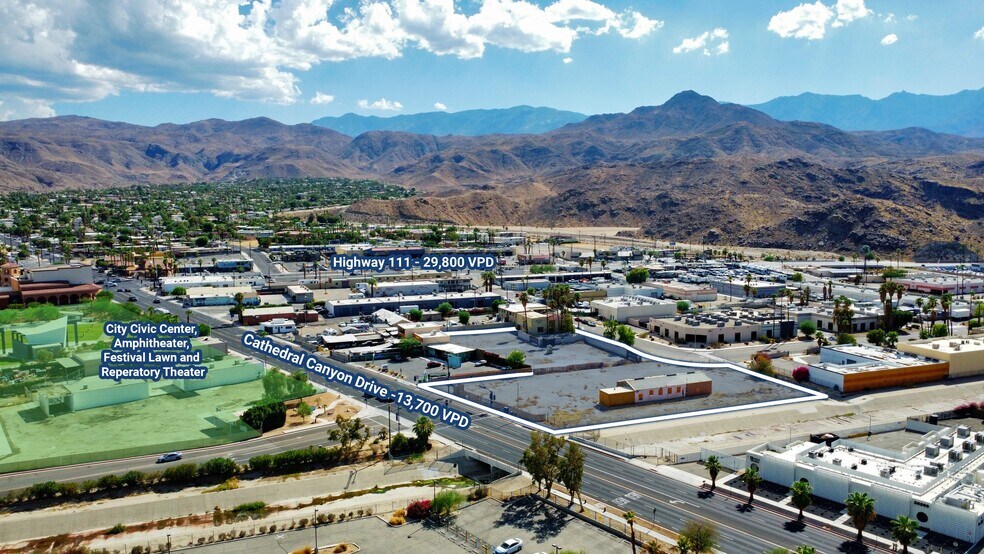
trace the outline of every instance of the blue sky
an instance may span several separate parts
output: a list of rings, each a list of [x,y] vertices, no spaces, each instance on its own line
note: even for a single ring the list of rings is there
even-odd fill
[[[33,0],[6,0],[0,9],[0,119],[75,114],[144,124],[267,116],[290,124],[350,112],[385,116],[444,108],[450,111],[530,104],[591,113],[626,111],[640,105],[660,104],[679,90],[693,89],[723,101],[754,103],[803,92],[862,95],[878,98],[899,90],[937,95],[984,87],[984,2],[973,0],[939,2],[841,0],[736,2],[732,1],[510,0],[258,0],[253,2],[214,0],[133,0],[109,9],[97,0],[51,2],[39,9]]]

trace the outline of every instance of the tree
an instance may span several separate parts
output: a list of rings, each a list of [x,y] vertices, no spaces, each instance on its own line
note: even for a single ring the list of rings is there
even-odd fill
[[[423,311],[419,309],[415,308],[407,311],[407,317],[413,322],[420,322],[423,317]]]
[[[371,431],[363,422],[360,418],[349,418],[339,415],[335,421],[337,428],[333,429],[328,432],[328,439],[339,442],[340,454],[343,459],[350,459],[361,451],[370,436]]]
[[[662,544],[655,540],[651,540],[642,545],[642,550],[647,554],[663,554]]]
[[[370,290],[370,297],[374,297],[375,290],[377,285],[378,285],[378,281],[374,278],[370,277],[370,278],[366,280],[366,284],[369,286]]]
[[[496,279],[496,274],[491,271],[486,271],[481,274],[482,283],[485,288],[486,292],[491,292],[492,288],[495,283]]]
[[[803,282],[804,278],[803,274],[800,272],[794,272],[790,277],[790,281],[798,283]]]
[[[940,306],[943,313],[944,321],[947,325],[949,335],[953,335],[952,326],[951,309],[953,302],[953,295],[948,292],[941,295],[940,302]]]
[[[704,465],[710,476],[711,480],[711,491],[714,491],[716,487],[716,480],[722,468],[720,461],[716,455],[711,455],[705,461]]]
[[[618,320],[613,319],[603,321],[603,335],[607,338],[613,339],[617,336],[619,325]]]
[[[301,401],[295,408],[297,415],[305,418],[309,416],[313,413],[313,408],[305,402]]]
[[[521,351],[517,350],[513,350],[507,355],[506,359],[507,363],[514,368],[519,368],[525,364],[525,354]]]
[[[678,313],[684,313],[690,310],[690,303],[685,300],[681,300],[676,303],[676,308]]]
[[[530,445],[524,452],[520,462],[528,471],[540,490],[546,488],[549,497],[553,484],[560,477],[561,461],[560,453],[567,441],[562,437],[557,437],[545,432],[532,431]]]
[[[524,322],[524,330],[528,332],[527,306],[530,300],[530,295],[526,292],[522,292],[519,296],[519,301],[523,308]]]
[[[583,499],[581,496],[581,491],[584,471],[585,455],[583,451],[579,445],[568,441],[566,451],[560,461],[559,480],[563,486],[567,489],[570,496],[570,502],[569,506],[573,505],[575,495],[580,503],[582,513],[584,509]]]
[[[703,521],[686,521],[679,535],[687,537],[690,544],[690,551],[694,554],[700,554],[712,551],[717,545],[717,540],[718,536],[716,528],[712,523]]]
[[[756,467],[753,465],[747,468],[743,474],[743,478],[746,488],[749,492],[748,505],[752,504],[754,497],[754,493],[763,480]]]
[[[173,296],[184,296],[188,293],[186,289],[187,288],[178,286],[173,289],[172,290],[170,294]]]
[[[867,339],[869,343],[876,346],[880,346],[884,343],[886,335],[885,331],[882,329],[873,329],[867,333]]]
[[[470,313],[465,310],[458,310],[458,317],[459,323],[463,325],[467,325],[470,319]]]
[[[646,282],[649,277],[649,273],[648,269],[640,267],[631,270],[626,273],[626,279],[627,283],[635,284],[642,283]]]
[[[447,319],[449,314],[454,310],[453,306],[448,302],[443,302],[437,306],[436,311],[441,315],[442,319]]]
[[[803,519],[803,510],[812,504],[812,494],[813,490],[811,485],[807,482],[803,481],[796,481],[791,485],[790,490],[792,496],[791,501],[793,505],[799,510],[798,519]]]
[[[186,322],[186,323],[190,323],[190,318],[192,314],[192,310],[188,309],[190,310],[185,310]]]
[[[459,493],[453,490],[446,490],[436,494],[431,505],[431,511],[440,517],[449,515],[464,501],[464,497]]]
[[[677,541],[677,545],[676,547],[680,554],[691,554],[691,544],[689,539],[685,536],[679,534]]]
[[[932,325],[930,333],[933,338],[940,338],[948,336],[949,332],[945,323],[940,323]]]
[[[618,341],[625,344],[629,346],[633,345],[635,341],[636,335],[632,328],[627,325],[619,325],[617,328]]]
[[[976,317],[978,321],[978,325],[984,325],[984,302],[977,302],[974,309],[973,313],[973,317]]]
[[[897,344],[899,336],[898,332],[893,330],[886,334],[884,342],[884,345],[889,348],[894,348]]]
[[[816,554],[816,548],[806,545],[800,545],[795,549],[794,554]]]
[[[806,320],[799,325],[799,329],[805,337],[810,338],[817,332],[817,327],[815,323],[810,320]]]
[[[876,515],[875,508],[875,500],[866,493],[855,492],[849,494],[845,502],[848,514],[857,530],[857,535],[856,539],[859,543],[863,541],[863,531],[867,524],[875,519]]]
[[[623,514],[623,517],[630,528],[630,542],[632,549],[633,554],[637,553],[636,552],[636,542],[635,538],[634,529],[635,513],[632,511],[628,511]]]
[[[408,357],[415,352],[421,347],[421,342],[415,338],[411,337],[406,337],[397,342],[397,347],[403,356]]]
[[[919,525],[917,521],[903,515],[901,515],[891,522],[891,527],[893,539],[899,542],[902,547],[903,554],[907,554],[909,545],[918,538],[917,532]]]
[[[419,416],[415,422],[412,429],[418,441],[422,447],[426,449],[429,441],[429,437],[433,434],[435,427],[434,423],[426,416]]]
[[[236,313],[238,314],[239,322],[242,323],[242,318],[245,295],[241,292],[237,292],[233,298],[235,303]]]

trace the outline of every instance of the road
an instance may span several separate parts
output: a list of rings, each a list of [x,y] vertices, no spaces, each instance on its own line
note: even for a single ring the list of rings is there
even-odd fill
[[[763,505],[747,511],[742,502],[719,495],[701,498],[695,488],[618,458],[587,450],[582,492],[586,495],[610,504],[616,501],[622,509],[633,510],[641,518],[653,520],[664,527],[679,530],[686,521],[705,518],[715,521],[720,533],[722,548],[725,552],[759,553],[778,546],[791,547],[807,543],[823,553],[843,552],[850,547],[851,536],[808,523],[802,526],[793,523],[790,514],[774,512]],[[496,417],[473,413],[473,424],[465,430],[438,424],[436,432],[440,435],[515,467],[530,439],[529,431],[521,426]],[[47,480],[76,481],[129,470],[151,470],[155,468],[154,457],[137,458],[11,474],[0,477],[0,491],[22,488],[30,483]],[[219,455],[231,456],[242,463],[252,455],[325,442],[324,428],[188,452],[185,460],[198,461]],[[213,336],[228,343],[231,349],[242,350],[241,341],[243,329],[202,314],[195,314],[195,321],[213,324]],[[154,297],[150,292],[134,289],[131,293],[142,307],[149,307]],[[311,379],[339,393],[351,395],[353,391],[333,382],[329,384],[313,373]],[[322,360],[353,373],[366,373],[362,369],[321,356]],[[184,309],[171,301],[157,305],[184,319]],[[398,389],[408,386],[374,371],[371,376]],[[437,397],[418,389],[413,393],[438,401]],[[369,405],[384,406],[371,399]]]

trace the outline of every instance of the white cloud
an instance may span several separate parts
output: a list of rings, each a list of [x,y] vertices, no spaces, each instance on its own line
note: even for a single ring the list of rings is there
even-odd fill
[[[615,34],[626,39],[640,39],[659,29],[663,23],[633,10],[615,11],[600,0],[548,0],[540,4],[525,0],[482,0],[476,10],[465,13],[455,0],[362,0],[343,4],[337,0],[137,0],[107,4],[101,0],[5,0],[0,3],[0,94],[7,117],[21,117],[49,110],[54,102],[97,100],[126,91],[203,92],[222,97],[286,104],[302,101],[298,75],[321,63],[368,57],[399,58],[409,48],[466,59],[481,57],[488,46],[531,52],[552,51],[567,54],[576,40],[587,35]]]
[[[447,109],[446,105],[440,102],[434,102],[434,107],[436,110],[443,111],[447,110]]]
[[[311,104],[320,105],[328,104],[334,101],[335,97],[332,95],[326,94],[319,91],[311,98],[310,102]]]
[[[908,21],[915,21],[918,19],[918,15],[912,14],[908,15],[907,15],[905,19]]]
[[[573,62],[573,58],[569,57],[566,57],[561,61],[565,64],[569,64]]]
[[[681,44],[673,48],[673,53],[677,54],[681,53],[685,53],[697,50],[701,50],[705,56],[718,55],[729,52],[728,30],[721,28],[715,28],[714,30],[705,32],[695,37],[684,39]]]
[[[844,25],[858,19],[866,17],[872,13],[872,10],[866,8],[864,0],[838,0],[835,6],[837,17],[832,26],[836,27]]]
[[[28,99],[9,98],[0,101],[0,121],[7,121],[12,119],[29,118],[38,118],[51,117],[55,115],[54,110],[46,103],[42,101],[36,101]]]
[[[893,23],[896,21],[896,17],[894,13],[888,13],[883,16],[883,22],[886,23]]]
[[[898,41],[898,36],[894,33],[885,36],[880,42],[882,46],[886,46],[894,44]]]
[[[767,29],[784,38],[803,38],[809,40],[823,39],[828,23],[832,27],[842,27],[858,19],[864,18],[874,12],[866,7],[863,0],[838,0],[834,6],[825,5],[821,0],[817,0],[814,4],[803,3],[787,11],[780,12],[771,18]]]
[[[981,27],[981,28],[974,33],[974,38],[980,40],[984,40],[984,26]]]
[[[810,40],[822,39],[825,33],[827,23],[835,16],[833,11],[819,0],[813,4],[802,4],[790,10],[779,13],[772,17],[767,29],[776,33],[783,38],[804,38]]]
[[[398,111],[403,109],[403,105],[397,101],[390,101],[384,98],[380,98],[380,99],[371,103],[365,99],[361,99],[356,102],[359,108],[367,110],[394,111]]]

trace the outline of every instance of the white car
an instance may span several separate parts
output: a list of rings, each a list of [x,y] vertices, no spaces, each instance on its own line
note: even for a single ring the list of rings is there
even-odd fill
[[[513,538],[505,541],[494,549],[494,554],[514,554],[522,550],[523,546],[523,541],[518,538]]]

